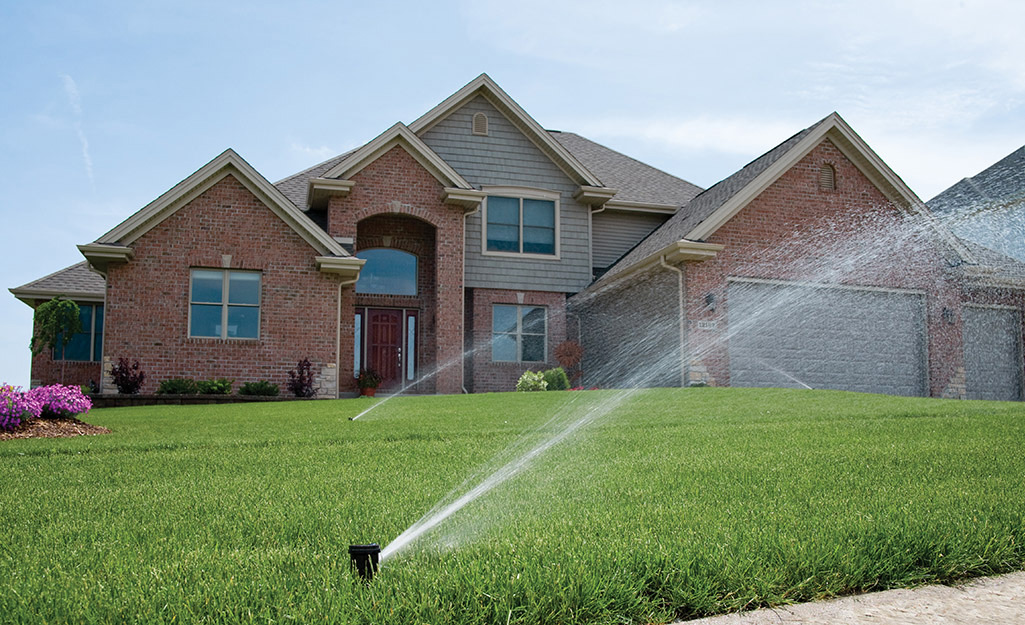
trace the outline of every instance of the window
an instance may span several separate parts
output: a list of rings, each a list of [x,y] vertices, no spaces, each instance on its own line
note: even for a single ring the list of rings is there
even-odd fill
[[[367,261],[360,272],[356,287],[356,293],[373,294],[406,295],[413,296],[417,295],[417,257],[413,254],[390,248],[368,249],[359,251],[356,256]]]
[[[189,319],[189,336],[194,337],[255,339],[259,337],[259,325],[261,294],[261,274],[257,272],[207,269],[192,269],[191,274],[191,287]]]
[[[542,362],[546,360],[546,309],[542,307],[507,305],[493,305],[492,361],[519,362]]]
[[[487,196],[485,207],[485,253],[500,253],[547,256],[557,256],[558,224],[558,194],[543,192],[535,192],[521,197],[498,195]]]
[[[53,351],[53,360],[80,361],[102,361],[103,308],[101,304],[79,304],[80,321],[82,330],[74,335],[69,343],[62,348],[58,336],[58,344]]]

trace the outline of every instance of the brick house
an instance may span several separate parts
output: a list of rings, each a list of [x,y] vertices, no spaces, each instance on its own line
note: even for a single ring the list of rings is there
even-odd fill
[[[968,357],[970,328],[1019,319],[1024,282],[1015,262],[972,249],[933,222],[919,200],[836,114],[803,131],[707,191],[572,133],[545,130],[484,74],[408,125],[399,123],[359,148],[272,184],[230,149],[92,243],[78,246],[87,261],[11,290],[32,307],[60,293],[81,303],[85,330],[63,354],[41,353],[32,362],[32,383],[53,382],[60,358],[76,363],[65,372],[67,382],[99,381],[105,393],[115,390],[104,376],[117,357],[137,358],[148,375],[144,393],[169,377],[283,381],[302,357],[312,361],[322,398],[355,392],[353,373],[366,366],[381,372],[384,388],[425,394],[511,390],[523,370],[555,367],[554,349],[569,337],[584,344],[586,382],[610,386],[676,386],[696,383],[756,386],[802,385],[916,395],[1021,397],[1021,324],[1004,338],[997,363],[987,342],[981,358]]]

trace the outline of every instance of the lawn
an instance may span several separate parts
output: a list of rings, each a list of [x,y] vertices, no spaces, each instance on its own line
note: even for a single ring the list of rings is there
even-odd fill
[[[890,397],[836,392],[705,388],[393,398],[352,422],[374,399],[94,410],[84,420],[114,430],[104,437],[0,441],[0,622],[361,623],[648,623],[850,593],[1025,569],[1025,405]],[[386,545],[438,503],[556,435],[560,441],[523,469],[384,562],[371,584],[353,581],[347,545],[372,541]]]

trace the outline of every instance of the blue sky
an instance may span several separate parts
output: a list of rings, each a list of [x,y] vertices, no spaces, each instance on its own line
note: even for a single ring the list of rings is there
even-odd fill
[[[409,122],[485,71],[546,128],[574,131],[707,188],[789,136],[836,110],[924,200],[1025,145],[1025,4],[1010,1],[802,2],[523,1],[426,2],[63,2],[0,0],[0,206],[4,223],[3,287],[15,287],[81,260],[75,245],[92,241],[230,146],[272,181],[368,141],[397,121]],[[0,301],[0,381],[28,385],[31,309],[7,294]]]

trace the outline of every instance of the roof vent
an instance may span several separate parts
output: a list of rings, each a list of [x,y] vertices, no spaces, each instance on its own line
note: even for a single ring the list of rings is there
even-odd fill
[[[828,163],[823,163],[820,169],[819,176],[819,189],[823,191],[832,191],[836,190],[836,174],[834,166]]]
[[[485,113],[479,112],[474,114],[472,120],[472,135],[487,136],[488,134],[488,119]]]

